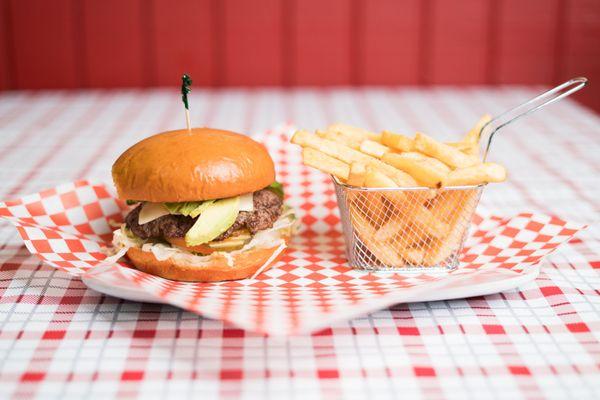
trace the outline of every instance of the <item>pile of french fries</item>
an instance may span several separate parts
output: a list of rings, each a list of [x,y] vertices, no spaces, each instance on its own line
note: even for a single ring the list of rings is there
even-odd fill
[[[332,175],[340,182],[346,185],[346,200],[352,227],[364,245],[379,263],[389,267],[428,266],[442,265],[458,252],[479,198],[481,184],[505,181],[507,171],[499,164],[481,161],[479,154],[479,138],[482,127],[491,119],[486,115],[458,142],[442,142],[422,133],[417,133],[412,137],[388,131],[377,133],[360,128],[343,124],[335,124],[314,133],[300,130],[293,135],[292,142],[302,147],[303,162],[307,165]],[[395,191],[388,188],[412,188]]]

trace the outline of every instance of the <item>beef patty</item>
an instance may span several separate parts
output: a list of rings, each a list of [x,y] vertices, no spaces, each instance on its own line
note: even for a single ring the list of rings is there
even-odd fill
[[[253,193],[253,199],[254,211],[250,212],[240,211],[234,223],[229,229],[218,236],[215,240],[223,240],[230,236],[236,231],[242,229],[246,229],[253,234],[258,231],[270,228],[281,214],[282,210],[282,199],[275,193],[267,189],[264,189]],[[142,205],[139,205],[126,216],[126,226],[137,236],[143,239],[182,238],[195,222],[197,219],[181,215],[166,215],[158,218],[145,224],[139,225],[138,220]]]

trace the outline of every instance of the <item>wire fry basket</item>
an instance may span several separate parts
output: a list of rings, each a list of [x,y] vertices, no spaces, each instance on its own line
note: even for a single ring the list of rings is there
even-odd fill
[[[346,245],[346,254],[352,268],[373,271],[407,271],[441,269],[445,270],[457,268],[459,264],[459,258],[469,229],[470,223],[479,201],[484,185],[455,187],[444,189],[414,188],[370,188],[349,186],[333,178],[334,182]]]
[[[474,214],[485,184],[473,186],[454,186],[441,189],[432,189],[424,187],[406,188],[373,188],[349,186],[333,177],[346,245],[346,254],[352,268],[374,271],[453,269],[459,267],[459,258]],[[479,131],[479,142],[484,144],[483,161],[487,159],[493,138],[498,131],[517,120],[578,91],[587,85],[587,79],[578,76],[500,114],[486,123]]]

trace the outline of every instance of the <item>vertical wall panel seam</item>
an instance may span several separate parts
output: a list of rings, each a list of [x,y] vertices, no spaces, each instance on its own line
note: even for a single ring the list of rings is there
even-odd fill
[[[554,84],[564,79],[565,71],[566,48],[567,30],[567,17],[570,9],[568,0],[558,0],[557,18],[556,23],[554,58],[554,70],[553,74]]]
[[[348,29],[348,36],[350,51],[349,50],[350,60],[350,85],[359,85],[363,83],[363,79],[364,65],[363,61],[364,51],[365,19],[365,3],[361,0],[352,0],[350,3],[350,21]]]
[[[83,6],[84,2],[77,0],[72,0],[72,4],[71,4],[73,16],[73,31],[75,32],[74,45],[74,51],[76,78],[76,86],[80,88],[87,87],[88,85],[87,66],[88,61],[86,57],[87,55],[85,46]]]
[[[157,59],[155,29],[155,0],[142,0],[140,3],[140,17],[141,21],[140,28],[142,32],[141,45],[142,52],[141,53],[142,60],[141,61],[142,75],[145,86],[156,86],[157,82]]]
[[[430,67],[431,55],[431,43],[433,35],[431,31],[433,18],[432,13],[433,8],[432,5],[432,0],[420,0],[419,31],[419,35],[418,39],[419,43],[419,52],[418,56],[419,62],[419,69],[418,84],[425,85],[430,82],[431,66]]]
[[[291,27],[291,22],[292,4],[291,0],[280,0],[281,4],[281,17],[280,21],[281,25],[281,45],[280,54],[281,60],[281,82],[283,86],[288,87],[292,85],[292,76],[293,60],[291,40],[292,36]]]
[[[7,68],[6,75],[8,89],[17,89],[16,66],[16,53],[14,35],[14,26],[12,12],[12,8],[9,0],[4,0],[5,16],[5,37],[6,43],[5,50],[7,59],[6,68]]]
[[[82,70],[83,87],[87,88],[91,87],[90,72],[90,68],[89,51],[87,45],[88,41],[85,16],[86,12],[85,8],[88,3],[84,1],[79,0],[81,5],[79,9],[80,15],[78,16],[80,20],[79,25],[81,39],[82,45],[81,52],[82,62],[81,66]]]
[[[289,4],[289,13],[287,22],[289,26],[288,32],[289,36],[288,40],[289,48],[288,52],[290,68],[288,72],[288,76],[290,81],[290,86],[297,86],[298,81],[297,74],[298,51],[297,38],[297,26],[298,16],[297,0],[283,0]]]
[[[213,32],[212,36],[213,44],[213,50],[212,79],[211,79],[213,86],[223,86],[225,79],[224,73],[225,69],[225,54],[224,50],[225,40],[225,34],[226,30],[224,24],[224,1],[216,0],[211,1],[212,27]]]
[[[487,48],[486,61],[486,77],[485,75],[486,84],[493,84],[497,83],[497,67],[499,52],[499,9],[500,11],[499,0],[491,0],[489,3],[487,19],[487,37],[486,44]]]

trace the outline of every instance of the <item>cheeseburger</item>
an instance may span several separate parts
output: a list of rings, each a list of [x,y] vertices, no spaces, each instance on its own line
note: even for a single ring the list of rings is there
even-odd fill
[[[124,152],[113,165],[112,174],[119,198],[134,206],[119,229],[114,232],[113,244],[124,252],[138,270],[170,279],[184,281],[221,281],[247,278],[265,270],[284,249],[293,229],[294,217],[292,210],[283,205],[283,189],[276,181],[273,161],[263,145],[246,136],[232,132],[207,128],[195,128],[161,133],[142,140]]]

